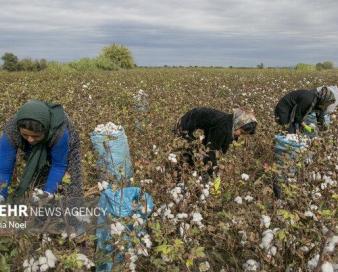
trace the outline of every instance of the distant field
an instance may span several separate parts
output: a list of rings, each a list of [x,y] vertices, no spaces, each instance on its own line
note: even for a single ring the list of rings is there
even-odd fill
[[[259,123],[257,135],[231,148],[228,153],[220,158],[221,172],[221,193],[209,196],[205,203],[198,202],[201,190],[191,169],[184,169],[181,182],[185,182],[187,194],[181,203],[171,208],[173,214],[199,212],[203,217],[204,228],[199,228],[191,222],[183,237],[179,234],[183,221],[151,217],[147,226],[152,242],[148,257],[139,257],[136,271],[204,271],[205,261],[209,263],[211,271],[241,271],[245,262],[250,258],[260,262],[260,271],[306,271],[309,260],[319,253],[323,257],[322,261],[338,262],[337,254],[325,255],[321,250],[328,236],[338,232],[337,217],[337,184],[320,190],[321,180],[311,181],[312,172],[331,175],[333,181],[337,179],[338,164],[337,142],[338,124],[335,118],[329,131],[323,132],[320,138],[311,148],[314,153],[314,163],[308,167],[301,166],[297,182],[284,186],[285,198],[283,203],[277,204],[272,194],[271,181],[273,174],[273,138],[278,129],[273,120],[273,109],[279,98],[290,90],[338,84],[338,74],[335,70],[327,72],[299,72],[291,70],[265,69],[164,69],[138,69],[124,71],[89,73],[53,73],[48,72],[24,73],[10,73],[0,72],[0,116],[1,126],[27,100],[33,98],[61,103],[74,122],[81,136],[85,178],[85,189],[87,194],[99,194],[97,189],[98,175],[95,165],[95,157],[90,142],[89,134],[99,124],[110,121],[123,126],[128,137],[135,173],[134,182],[154,197],[156,208],[173,201],[170,192],[175,186],[175,177],[177,169],[168,162],[168,154],[174,152],[178,144],[171,131],[178,117],[195,106],[206,106],[229,112],[235,107],[240,106],[254,110]],[[73,243],[58,243],[59,237],[41,248],[37,237],[30,238],[21,235],[14,240],[0,240],[0,265],[11,267],[11,271],[22,271],[23,260],[43,249],[51,249],[58,258],[57,271],[65,271],[67,257],[79,247]],[[264,227],[260,225],[261,215],[269,215],[271,219],[271,230],[275,229],[273,243],[278,251],[272,256],[260,246]],[[141,88],[149,95],[150,113],[140,113],[135,110],[133,97]],[[303,215],[314,204],[319,209],[314,211],[317,220]],[[87,256],[94,260],[94,245],[90,244]],[[136,128],[135,122],[142,119],[143,132]],[[317,187],[322,195],[315,199],[312,193]],[[242,172],[249,175],[249,181],[240,180]],[[234,202],[235,196],[243,197],[242,205]],[[143,179],[153,179],[151,184],[140,184]],[[248,194],[254,198],[250,203],[244,200]],[[332,232],[322,234],[324,225]],[[300,249],[306,245],[311,251],[304,252]],[[166,169],[162,172],[155,169],[159,166]],[[69,271],[81,271],[71,267]],[[159,151],[154,153],[153,144]],[[190,216],[185,222],[190,223]],[[12,249],[16,251],[10,256]]]

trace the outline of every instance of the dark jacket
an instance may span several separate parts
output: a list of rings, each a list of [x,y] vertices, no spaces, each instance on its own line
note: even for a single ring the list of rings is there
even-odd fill
[[[275,115],[277,123],[283,125],[290,124],[290,127],[299,126],[302,122],[305,116],[312,111],[317,111],[317,116],[320,122],[322,121],[324,116],[324,112],[317,108],[317,89],[312,90],[298,90],[290,92],[280,99],[275,109]]]
[[[213,165],[217,165],[215,150],[221,150],[226,153],[233,140],[232,130],[233,128],[233,114],[229,114],[210,108],[201,107],[199,108],[195,108],[183,115],[180,120],[178,124],[177,130],[179,135],[184,137],[191,141],[191,140],[195,140],[193,134],[195,130],[200,129],[204,131],[204,137],[203,144],[210,148],[209,156],[208,160],[212,161]]]

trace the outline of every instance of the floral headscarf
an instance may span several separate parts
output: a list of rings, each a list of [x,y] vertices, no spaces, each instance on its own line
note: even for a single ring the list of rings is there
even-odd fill
[[[242,127],[247,124],[251,123],[252,122],[256,122],[257,124],[257,120],[253,112],[246,111],[242,109],[238,108],[236,109],[234,109],[233,120],[233,128],[232,132],[234,135],[234,131]]]

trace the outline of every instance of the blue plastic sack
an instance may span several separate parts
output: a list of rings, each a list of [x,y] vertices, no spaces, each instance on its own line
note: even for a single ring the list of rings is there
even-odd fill
[[[133,176],[133,169],[130,157],[129,147],[127,137],[123,128],[119,130],[113,131],[110,135],[106,135],[96,132],[95,131],[91,133],[91,139],[93,146],[99,157],[98,164],[101,169],[105,169],[109,175],[113,176],[115,180],[119,182],[124,178],[129,179]]]
[[[123,252],[117,252],[110,241],[112,238],[110,231],[110,227],[108,224],[108,216],[115,218],[120,218],[129,217],[135,214],[139,214],[145,221],[152,212],[154,207],[153,198],[147,193],[143,193],[139,187],[127,187],[113,192],[110,187],[102,192],[98,204],[101,211],[97,221],[98,227],[96,231],[97,244],[97,248],[102,254],[106,255],[108,260],[97,265],[96,272],[107,272],[112,270],[114,263],[118,263],[123,261],[124,256]],[[134,226],[130,225],[125,226],[127,230],[132,231]],[[121,238],[128,241],[129,238],[127,233]],[[139,229],[138,233],[145,235],[144,229]],[[141,201],[145,201],[146,205],[145,207],[139,203]],[[110,257],[114,254],[114,258]]]
[[[280,135],[275,135],[275,154],[281,154],[286,153],[291,155],[297,153],[298,153],[302,150],[301,149],[305,147],[305,145],[304,143],[300,143],[296,141],[291,140],[286,138],[286,136],[284,135],[278,134]]]
[[[284,135],[278,134],[280,135],[275,135],[275,144],[274,149],[275,157],[275,161],[277,165],[277,168],[281,168],[279,169],[287,175],[290,176],[294,176],[296,173],[296,167],[295,163],[298,158],[300,153],[305,146],[305,144],[293,140],[287,139],[285,135]],[[285,165],[288,165],[288,168],[286,170],[286,174],[285,171]]]

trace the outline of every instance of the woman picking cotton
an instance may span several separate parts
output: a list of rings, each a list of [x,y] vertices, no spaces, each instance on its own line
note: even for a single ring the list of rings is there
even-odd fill
[[[64,193],[67,198],[81,198],[83,194],[82,189],[81,161],[80,154],[80,143],[79,136],[61,105],[48,103],[36,100],[30,100],[22,106],[15,115],[5,126],[0,141],[0,181],[2,184],[0,194],[0,198],[3,202],[8,196],[8,187],[10,186],[14,168],[15,168],[16,156],[18,149],[22,150],[25,155],[26,165],[24,169],[22,178],[14,191],[12,196],[14,200],[22,197],[29,188],[36,186],[42,186],[43,191],[49,194],[57,193],[58,187],[67,171],[70,175],[71,183],[64,187]]]
[[[296,90],[290,92],[280,99],[275,109],[275,119],[278,124],[283,125],[288,125],[288,132],[292,134],[296,133],[302,128],[307,128],[305,123],[303,121],[306,116],[312,112],[316,113],[317,118],[320,128],[325,128],[324,121],[324,116],[329,106],[334,104],[336,101],[334,94],[330,88],[326,87],[321,87],[321,88],[310,90]]]
[[[204,138],[202,142],[209,150],[203,161],[206,164],[211,161],[213,167],[217,166],[216,151],[221,151],[226,154],[230,144],[235,140],[236,142],[241,135],[255,134],[257,123],[257,121],[253,113],[240,109],[235,109],[233,113],[227,113],[211,108],[201,107],[192,109],[181,117],[178,122],[175,130],[176,134],[186,139],[190,142],[195,140],[194,133],[198,128],[204,131]],[[193,156],[191,151],[186,153],[186,158],[189,163],[193,165]],[[208,172],[211,174],[212,170]]]

